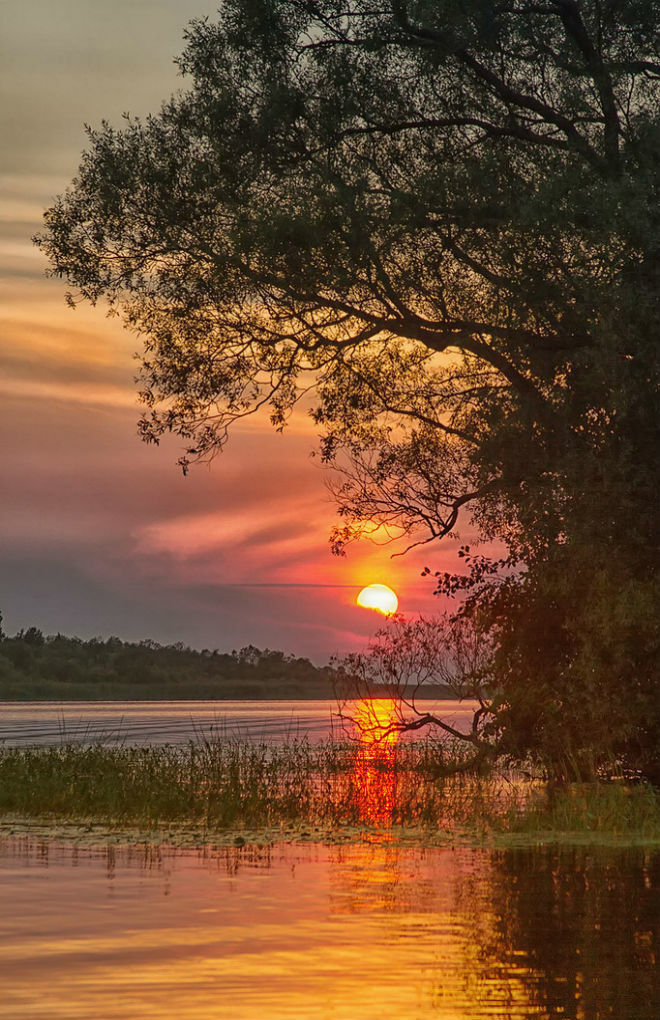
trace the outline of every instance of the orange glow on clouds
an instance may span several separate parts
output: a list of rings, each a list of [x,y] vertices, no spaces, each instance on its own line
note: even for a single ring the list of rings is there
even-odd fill
[[[140,2],[109,23],[105,11],[99,25],[109,48],[93,73],[79,63],[87,45],[67,30],[63,35],[54,5],[41,4],[42,17],[52,17],[52,29],[36,38],[24,18],[10,19],[14,116],[3,139],[7,165],[0,176],[0,329],[3,333],[0,428],[5,438],[3,524],[0,545],[0,570],[6,583],[3,608],[9,631],[35,623],[47,633],[116,634],[130,641],[149,637],[223,649],[253,643],[311,656],[321,665],[330,655],[363,647],[375,618],[355,611],[355,596],[366,578],[386,577],[405,600],[406,611],[432,613],[436,604],[429,583],[418,581],[423,566],[451,569],[452,554],[414,551],[406,558],[391,560],[389,546],[397,530],[362,521],[363,542],[352,545],[345,559],[330,556],[327,535],[336,517],[327,495],[324,471],[311,469],[308,455],[317,446],[308,397],[294,410],[283,437],[273,431],[266,412],[242,421],[210,473],[200,465],[185,480],[175,465],[182,446],[175,436],[158,448],[143,446],[136,436],[137,405],[134,352],[142,343],[120,320],[82,302],[73,313],[64,303],[65,282],[44,275],[48,263],[29,238],[43,229],[42,212],[69,184],[85,142],[83,121],[120,123],[123,109],[146,113],[178,86],[171,57],[181,49],[181,30],[188,16],[203,14],[198,0],[184,0],[160,7],[157,17]],[[134,40],[135,64],[127,65],[126,38]],[[145,18],[154,16],[157,36],[145,35]],[[53,77],[53,38],[57,38],[58,75]],[[117,52],[127,73],[116,76]],[[126,34],[126,18],[133,18],[134,33]],[[385,615],[394,607],[371,605]],[[144,50],[145,36],[155,44]]]

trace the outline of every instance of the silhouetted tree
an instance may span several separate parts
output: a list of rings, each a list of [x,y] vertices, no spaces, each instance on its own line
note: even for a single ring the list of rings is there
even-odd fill
[[[391,735],[430,728],[441,737],[434,749],[436,775],[486,769],[501,753],[503,736],[499,716],[500,695],[492,670],[492,652],[488,635],[477,631],[472,620],[465,616],[408,619],[396,614],[378,631],[365,652],[352,653],[336,661],[333,681],[341,718],[349,722],[367,744],[387,743]],[[477,705],[468,726],[453,721],[440,705],[428,703],[438,698],[477,700]]]
[[[650,0],[551,0],[547,3],[365,0],[225,0],[217,23],[193,21],[180,65],[191,87],[164,104],[158,115],[90,131],[90,144],[71,189],[48,211],[41,244],[58,274],[76,289],[70,301],[106,299],[144,339],[142,436],[151,442],[172,431],[186,440],[183,467],[220,449],[232,422],[267,404],[279,429],[302,393],[314,386],[323,457],[339,471],[336,493],[342,523],[333,536],[338,551],[375,520],[415,543],[450,535],[465,514],[485,538],[503,541],[520,574],[489,579],[470,590],[480,627],[491,632],[514,752],[552,760],[556,733],[568,734],[555,755],[557,772],[588,773],[615,760],[660,777],[660,712],[657,685],[660,540],[658,379],[660,164],[658,5]]]

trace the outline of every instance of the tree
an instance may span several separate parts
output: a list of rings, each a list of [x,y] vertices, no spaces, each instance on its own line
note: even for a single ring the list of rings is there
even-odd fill
[[[482,634],[466,616],[408,619],[396,613],[376,634],[366,652],[352,653],[337,662],[333,681],[341,718],[368,744],[387,743],[399,733],[431,728],[441,736],[435,747],[435,770],[438,775],[487,769],[500,755],[501,733],[498,724],[498,693],[491,670],[492,656],[488,634]],[[453,699],[478,701],[470,726],[462,726],[439,713],[429,702],[429,696],[438,695],[438,684]]]
[[[451,536],[462,518],[508,546],[509,561],[525,568],[517,580],[479,585],[470,604],[498,638],[494,653],[510,699],[543,667],[542,704],[587,701],[597,669],[603,717],[613,716],[606,746],[582,757],[596,763],[622,755],[647,772],[660,772],[657,682],[657,620],[660,535],[657,446],[660,172],[658,5],[648,0],[552,0],[542,5],[513,0],[387,2],[323,0],[225,0],[218,23],[192,22],[179,66],[191,85],[146,120],[93,130],[74,185],[48,212],[40,244],[75,289],[70,301],[105,299],[144,340],[141,435],[152,443],[172,431],[187,442],[182,466],[220,450],[232,422],[266,405],[279,429],[302,394],[313,388],[323,457],[339,471],[337,551],[376,520],[413,543]],[[620,610],[593,608],[634,589],[645,609],[614,642],[605,636]],[[548,727],[530,722],[516,735],[518,753],[545,745]],[[572,759],[590,743],[587,708],[568,753]]]

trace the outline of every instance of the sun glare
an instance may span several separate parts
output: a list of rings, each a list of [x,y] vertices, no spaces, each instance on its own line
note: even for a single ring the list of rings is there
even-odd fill
[[[363,608],[371,609],[379,612],[387,616],[391,615],[397,611],[398,605],[398,599],[394,591],[388,586],[381,584],[370,584],[361,590],[356,599],[357,605]]]

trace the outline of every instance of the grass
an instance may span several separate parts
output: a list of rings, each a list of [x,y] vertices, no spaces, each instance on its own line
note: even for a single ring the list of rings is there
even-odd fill
[[[647,784],[628,784],[621,781],[604,783],[572,783],[559,788],[547,785],[533,790],[522,809],[507,812],[503,820],[506,831],[513,833],[532,833],[551,832],[580,834],[624,840],[631,836],[651,842],[660,841],[660,791]]]
[[[617,783],[567,785],[561,789],[498,774],[485,778],[465,776],[433,781],[433,747],[422,744],[372,750],[330,743],[318,746],[299,741],[283,746],[220,741],[191,743],[186,747],[63,746],[0,750],[0,817],[160,830],[174,826],[193,826],[204,832],[297,828],[305,835],[349,826],[357,832],[375,828],[415,829],[424,838],[475,843],[593,842],[660,843],[660,792],[648,786]]]

